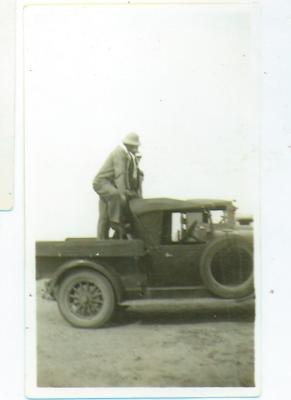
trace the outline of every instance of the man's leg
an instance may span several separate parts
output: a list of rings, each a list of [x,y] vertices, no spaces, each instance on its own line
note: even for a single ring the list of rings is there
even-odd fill
[[[108,209],[106,201],[104,201],[100,196],[99,203],[99,216],[97,230],[97,235],[98,239],[108,239],[109,237],[109,232],[110,224],[108,214]]]
[[[108,211],[108,215],[111,227],[117,232],[119,238],[124,238],[125,236],[124,221],[124,211],[126,200],[117,190],[115,193],[111,195],[107,202]]]
[[[109,220],[110,225],[114,230],[118,232],[119,237],[124,237],[123,230],[124,232],[123,222],[124,218],[123,216],[124,208],[126,205],[126,199],[125,195],[121,194],[119,190],[110,183],[108,182],[101,182],[98,186],[98,193],[100,197],[106,205],[107,211],[107,216]],[[100,231],[102,226],[102,219],[101,224]],[[104,232],[103,228],[101,233]],[[102,214],[99,215],[104,215],[104,213]],[[103,207],[103,205],[100,206]]]

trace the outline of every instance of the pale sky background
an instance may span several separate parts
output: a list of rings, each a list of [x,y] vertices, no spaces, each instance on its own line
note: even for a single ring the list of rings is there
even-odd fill
[[[96,236],[97,196],[92,188],[92,180],[108,154],[130,130],[138,132],[141,138],[142,168],[145,174],[144,197],[205,198],[236,199],[240,213],[252,213],[256,210],[258,197],[258,135],[256,99],[257,85],[250,15],[244,8],[231,6],[220,7],[164,5],[153,6],[28,7],[25,11],[25,131],[26,156],[27,223],[35,222],[35,237],[39,240],[61,240],[67,237]]]

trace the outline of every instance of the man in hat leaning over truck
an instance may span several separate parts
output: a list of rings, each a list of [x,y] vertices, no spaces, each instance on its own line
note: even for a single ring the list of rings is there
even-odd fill
[[[125,220],[126,212],[128,205],[128,201],[133,198],[142,196],[142,191],[141,186],[143,174],[138,167],[139,156],[138,151],[140,144],[139,136],[136,133],[132,132],[125,136],[121,144],[111,152],[94,179],[93,184],[93,188],[99,196],[99,211],[98,230],[97,235],[99,239],[108,239],[109,235],[109,228],[114,229],[118,238],[126,238]]]

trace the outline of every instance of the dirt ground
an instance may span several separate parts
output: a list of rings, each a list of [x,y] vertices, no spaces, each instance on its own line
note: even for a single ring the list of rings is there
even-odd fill
[[[45,387],[221,387],[246,387],[254,385],[254,331],[253,314],[248,307],[239,303],[225,309],[225,304],[219,300],[198,300],[190,304],[179,301],[156,305],[132,306],[118,315],[110,325],[101,329],[89,330],[72,328],[61,316],[56,302],[41,298],[43,284],[41,280],[38,284],[38,386]]]

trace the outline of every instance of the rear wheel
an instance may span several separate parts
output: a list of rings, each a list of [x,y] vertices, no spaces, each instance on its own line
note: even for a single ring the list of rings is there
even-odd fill
[[[61,313],[66,320],[75,327],[86,328],[97,328],[103,326],[113,315],[115,307],[115,298],[113,289],[109,281],[104,276],[97,272],[87,270],[83,271],[79,271],[73,272],[62,281],[60,285],[57,297],[58,306]]]
[[[253,251],[251,246],[245,239],[235,236],[230,236],[226,238],[220,238],[210,244],[205,250],[201,258],[200,267],[200,273],[204,284],[210,291],[218,296],[225,298],[238,298],[247,296],[254,292],[253,275]]]

